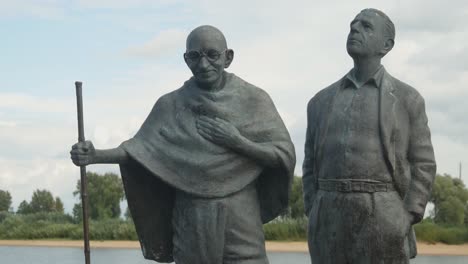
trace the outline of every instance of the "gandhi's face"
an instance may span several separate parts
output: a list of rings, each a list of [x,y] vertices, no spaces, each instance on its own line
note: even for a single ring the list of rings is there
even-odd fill
[[[383,52],[385,41],[384,35],[385,29],[384,19],[379,14],[372,12],[360,12],[350,24],[350,32],[347,41],[347,51],[350,56],[354,58],[359,57],[366,57],[383,56],[382,52]]]
[[[226,55],[226,47],[225,42],[221,41],[218,39],[211,37],[209,33],[204,34],[202,33],[189,40],[187,44],[187,49],[185,57],[185,61],[192,72],[198,84],[204,88],[210,89],[220,83],[221,81],[224,70],[228,65]],[[198,58],[190,56],[191,52],[199,55]]]

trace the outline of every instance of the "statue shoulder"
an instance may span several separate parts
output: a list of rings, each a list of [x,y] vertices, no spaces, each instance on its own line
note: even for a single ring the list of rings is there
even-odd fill
[[[182,96],[183,92],[184,94],[188,85],[190,80],[188,80],[179,88],[165,94],[164,94],[157,99],[154,105],[153,109],[157,107],[157,108],[170,106],[175,104],[175,101]]]
[[[155,103],[155,107],[158,106],[160,107],[166,105],[170,104],[173,99],[175,90],[171,92],[167,93],[158,98],[156,102]]]
[[[322,89],[318,92],[309,100],[308,105],[308,109],[310,109],[317,105],[330,103],[330,102],[337,91],[341,86],[343,81],[343,77],[341,79]]]
[[[234,74],[230,73],[231,77],[231,82],[235,83],[241,90],[241,94],[242,93],[247,97],[251,99],[262,101],[266,101],[271,102],[272,100],[269,94],[263,89],[246,81],[239,77]]]
[[[392,82],[393,82],[394,88],[395,93],[399,100],[404,102],[409,106],[410,106],[415,103],[423,103],[424,101],[423,97],[422,96],[417,89],[410,85],[390,75],[388,75]]]

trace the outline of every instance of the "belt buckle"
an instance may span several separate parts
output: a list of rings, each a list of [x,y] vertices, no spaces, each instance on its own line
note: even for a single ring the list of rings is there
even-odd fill
[[[340,181],[340,183],[339,188],[340,186],[340,191],[345,192],[350,192],[351,190],[351,182],[349,181]]]

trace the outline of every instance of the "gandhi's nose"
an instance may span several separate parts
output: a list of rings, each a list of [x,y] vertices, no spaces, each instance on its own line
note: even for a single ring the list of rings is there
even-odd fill
[[[197,65],[201,68],[205,68],[209,66],[210,64],[207,58],[205,57],[207,56],[203,56],[200,58],[199,65]]]

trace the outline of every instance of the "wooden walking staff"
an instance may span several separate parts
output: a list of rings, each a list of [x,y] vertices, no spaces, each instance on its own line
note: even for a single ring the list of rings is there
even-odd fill
[[[81,182],[81,186],[80,190],[81,194],[82,206],[84,243],[85,264],[90,264],[90,251],[89,236],[88,213],[88,198],[87,189],[86,166],[84,165],[80,166]],[[83,113],[82,92],[82,82],[76,81],[75,84],[76,89],[77,105],[78,127],[78,142],[85,142],[84,131]]]

